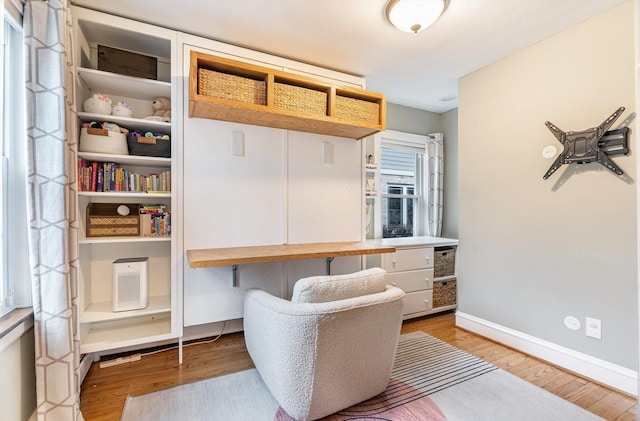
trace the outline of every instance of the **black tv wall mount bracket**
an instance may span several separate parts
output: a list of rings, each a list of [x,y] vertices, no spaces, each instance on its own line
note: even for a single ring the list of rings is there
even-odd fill
[[[608,157],[612,155],[628,155],[628,127],[614,130],[609,129],[626,108],[620,107],[600,125],[596,127],[577,132],[564,132],[548,120],[545,124],[563,146],[563,150],[542,178],[547,180],[561,165],[575,163],[581,164],[594,162],[598,162],[617,175],[622,175],[623,171]]]

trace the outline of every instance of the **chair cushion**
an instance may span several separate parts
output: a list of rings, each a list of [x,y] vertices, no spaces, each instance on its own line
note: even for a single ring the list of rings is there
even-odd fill
[[[352,298],[365,295],[384,292],[386,287],[385,275],[386,271],[380,268],[369,269],[349,274],[325,276],[317,276],[300,279],[295,283],[291,301],[301,303],[320,303]]]

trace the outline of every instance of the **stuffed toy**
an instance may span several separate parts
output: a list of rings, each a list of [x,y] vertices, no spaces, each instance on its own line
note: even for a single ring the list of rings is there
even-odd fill
[[[112,111],[112,115],[124,117],[132,117],[133,113],[133,106],[124,101],[120,101],[115,105],[113,106]]]
[[[129,133],[128,129],[121,127],[114,123],[108,122],[91,122],[89,123],[83,123],[81,127],[86,129],[90,128],[97,129],[101,129],[114,132],[121,133],[125,135]]]
[[[158,97],[153,101],[152,105],[153,113],[151,116],[145,117],[145,119],[158,121],[169,122],[171,121],[171,112],[170,110],[171,104],[169,99],[165,97]]]
[[[84,111],[90,113],[110,115],[112,111],[112,100],[106,95],[97,93],[94,94],[84,102],[83,107]]]

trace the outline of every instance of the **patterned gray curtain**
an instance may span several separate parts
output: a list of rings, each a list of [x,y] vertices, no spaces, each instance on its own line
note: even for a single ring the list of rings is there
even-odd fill
[[[427,173],[425,179],[427,183],[426,189],[427,193],[427,212],[428,218],[426,235],[437,237],[441,237],[442,227],[443,203],[444,156],[444,140],[442,132],[428,136],[427,147],[427,155],[428,163],[425,169]]]
[[[76,183],[73,126],[75,111],[72,77],[71,16],[65,0],[26,0],[23,23],[25,42],[28,160],[28,200],[30,266],[32,281],[36,346],[37,420],[83,420],[79,405],[79,338],[77,330],[77,228],[75,196]]]

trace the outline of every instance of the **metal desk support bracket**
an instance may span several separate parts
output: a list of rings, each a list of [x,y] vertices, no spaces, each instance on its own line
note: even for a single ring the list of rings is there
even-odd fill
[[[326,259],[326,275],[330,275],[331,273],[331,263],[335,257],[329,257],[327,258]]]
[[[237,288],[239,285],[239,281],[238,266],[240,265],[235,264],[233,266],[232,264],[233,276],[233,282],[232,284],[234,288]]]
[[[239,275],[238,271],[239,265],[235,263],[232,267],[233,274],[232,275],[232,286],[235,288],[239,287]],[[326,259],[326,274],[329,275],[331,274],[331,264],[335,257],[329,257],[327,258]]]

